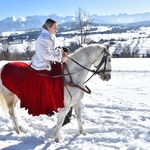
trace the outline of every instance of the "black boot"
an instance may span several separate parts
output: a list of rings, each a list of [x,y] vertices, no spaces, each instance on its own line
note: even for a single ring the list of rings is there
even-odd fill
[[[46,116],[49,116],[50,117],[55,114],[53,111],[51,113]]]
[[[73,108],[71,107],[67,115],[66,116],[62,126],[66,125],[67,124],[71,121],[72,111]]]

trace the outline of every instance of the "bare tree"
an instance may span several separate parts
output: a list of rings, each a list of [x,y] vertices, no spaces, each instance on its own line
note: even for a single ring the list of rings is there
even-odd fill
[[[76,15],[77,24],[76,24],[78,31],[79,29],[80,40],[77,41],[81,43],[78,44],[83,44],[87,42],[86,39],[87,41],[88,30],[89,32],[90,27],[92,24],[92,20],[90,16],[86,11],[81,8],[78,8],[78,10],[76,14]]]
[[[11,53],[10,55],[9,49],[9,45],[6,43],[2,43],[0,46],[0,60],[9,60]]]

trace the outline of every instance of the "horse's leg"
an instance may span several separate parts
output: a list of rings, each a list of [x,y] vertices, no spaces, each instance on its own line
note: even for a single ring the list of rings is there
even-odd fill
[[[17,102],[14,95],[13,96],[12,102],[8,104],[9,112],[10,115],[12,120],[17,134],[20,134],[20,128],[18,124],[17,120],[14,109],[16,105]]]
[[[59,111],[57,120],[57,124],[53,133],[53,136],[56,142],[59,142],[60,138],[60,130],[64,121],[65,117],[68,112],[70,108],[71,107],[63,107],[65,108],[61,108]]]
[[[75,112],[78,125],[80,135],[81,134],[86,135],[86,133],[83,128],[82,124],[81,113],[81,106],[80,108],[81,105],[79,101],[78,103],[76,103],[73,107]]]
[[[14,94],[13,93],[9,93],[8,95],[7,93],[7,97],[5,94],[5,98],[7,103],[8,109],[10,116],[11,119],[14,125],[14,126],[16,133],[20,134],[18,133],[20,133],[20,129],[18,124],[17,119],[15,115],[14,109],[18,100]]]
[[[69,123],[71,119],[73,107],[71,107],[68,113],[65,118],[62,126],[63,126]]]

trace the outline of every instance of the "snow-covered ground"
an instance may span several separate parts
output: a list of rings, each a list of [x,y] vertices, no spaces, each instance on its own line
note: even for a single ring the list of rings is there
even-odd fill
[[[19,108],[19,103],[17,104],[16,111],[19,123],[22,129],[22,133],[19,135],[15,133],[12,124],[11,120],[5,118],[2,111],[1,106],[0,107],[0,149],[5,150],[118,150],[150,150],[150,64],[150,59],[142,58],[133,58],[129,59],[121,58],[113,58],[112,61],[112,77],[110,81],[106,82],[99,79],[98,76],[94,76],[86,85],[93,91],[90,95],[86,94],[85,95],[82,101],[82,110],[83,126],[85,130],[88,134],[85,136],[78,134],[78,130],[76,120],[77,119],[73,118],[70,124],[65,125],[62,129],[62,139],[60,143],[55,143],[51,136],[57,120],[57,114],[51,117],[44,115],[36,117],[27,114],[27,111]],[[7,61],[1,61],[0,66]]]

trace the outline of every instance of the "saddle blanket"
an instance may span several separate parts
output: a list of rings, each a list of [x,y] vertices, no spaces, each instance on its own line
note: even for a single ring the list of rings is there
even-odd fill
[[[63,77],[55,77],[58,75],[62,74],[62,68],[60,63],[52,64],[52,69],[51,71],[43,70],[37,71],[30,67],[28,63],[22,62],[8,62],[4,67],[1,74],[2,84],[13,93],[17,95],[17,97],[21,100],[20,104],[21,106],[19,107],[23,108],[24,107],[27,111],[28,109],[28,113],[34,115],[32,116],[37,116],[41,114],[49,114],[53,111],[58,112],[58,108],[63,108],[64,106],[64,84]]]

